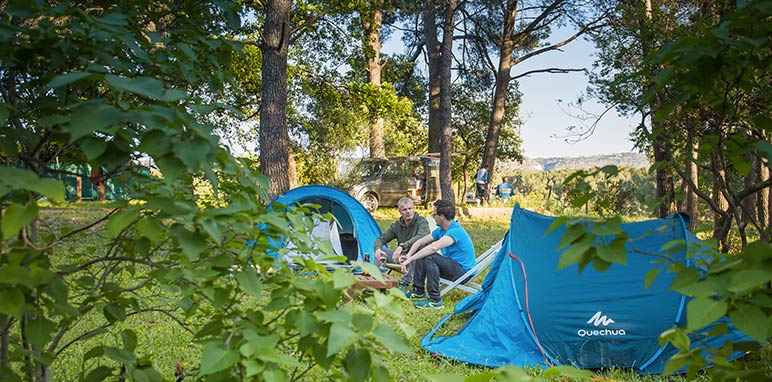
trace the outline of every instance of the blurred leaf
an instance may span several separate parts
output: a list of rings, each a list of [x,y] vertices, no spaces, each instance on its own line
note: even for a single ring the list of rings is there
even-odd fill
[[[79,81],[86,78],[94,76],[94,74],[87,72],[73,72],[56,76],[50,81],[49,86],[55,88],[67,85],[71,83]]]
[[[137,210],[125,210],[116,213],[111,216],[108,221],[106,225],[107,231],[108,236],[112,238],[116,237],[137,218]]]
[[[588,242],[581,242],[570,245],[561,255],[556,269],[562,269],[575,264],[579,263],[581,259],[585,256],[592,247],[592,244]]]
[[[326,355],[329,357],[339,353],[346,347],[355,343],[358,339],[359,335],[350,329],[346,323],[334,322],[331,327],[329,333],[327,350]]]
[[[196,170],[200,168],[201,165],[212,148],[209,142],[199,138],[191,139],[184,140],[175,145],[174,148],[176,155],[188,169]]]
[[[117,90],[129,92],[156,100],[160,100],[163,96],[164,84],[162,81],[151,77],[144,77],[128,78],[109,74],[105,76],[108,83]]]
[[[121,338],[125,349],[133,352],[136,348],[137,344],[137,336],[135,332],[130,329],[125,329],[121,331]]]
[[[596,193],[594,192],[590,192],[579,196],[572,199],[571,202],[573,206],[578,208],[585,205],[589,200],[595,197]]]
[[[659,342],[660,346],[664,346],[668,342],[672,343],[675,347],[681,350],[687,350],[691,347],[691,342],[687,334],[682,329],[678,328],[673,328],[665,330],[659,337]]]
[[[235,276],[238,282],[242,289],[254,297],[260,299],[262,296],[262,284],[260,280],[255,271],[248,267],[248,270],[239,272]]]
[[[578,223],[574,223],[567,227],[566,231],[561,238],[561,241],[557,249],[563,248],[567,246],[572,244],[584,235],[587,231],[587,227],[583,224]]]
[[[345,367],[350,377],[350,381],[364,381],[369,373],[371,366],[371,358],[370,354],[367,350],[359,348],[352,348],[347,353],[345,359]]]
[[[644,286],[647,290],[656,280],[660,271],[658,268],[652,268],[646,273],[645,278],[645,282]]]
[[[122,113],[111,106],[107,105],[100,101],[96,102],[90,102],[82,104],[72,110],[70,114],[71,118],[70,122],[66,128],[70,135],[69,143],[74,143],[84,137],[92,135],[95,132],[104,132],[109,134],[113,134],[116,127],[115,125],[123,119]]]
[[[625,265],[627,262],[627,251],[624,239],[615,239],[610,243],[606,245],[600,245],[596,247],[596,250],[599,258],[612,263]]]
[[[87,137],[83,139],[82,138],[80,146],[85,156],[88,161],[94,161],[104,154],[108,146],[108,144],[104,140],[90,137]]]
[[[190,231],[180,224],[175,224],[172,228],[172,232],[174,236],[179,242],[184,254],[190,259],[193,260],[207,248],[207,243],[203,236],[199,233]]]
[[[234,350],[225,348],[222,343],[214,342],[208,342],[204,347],[201,357],[201,368],[198,375],[200,376],[209,375],[226,369],[236,364],[240,357],[238,352]]]
[[[111,359],[116,361],[120,363],[129,364],[134,364],[137,360],[135,355],[131,352],[124,349],[121,349],[109,346],[102,346],[105,355]]]
[[[0,228],[2,228],[2,238],[4,241],[16,237],[22,229],[24,227],[31,223],[37,216],[39,210],[37,204],[33,203],[26,205],[13,203],[3,211],[2,220],[0,224]]]
[[[548,234],[564,225],[567,221],[567,217],[565,216],[559,216],[552,222],[550,226],[547,230],[545,234]]]
[[[169,182],[173,182],[177,180],[187,169],[183,163],[177,158],[172,155],[165,155],[157,158],[156,163],[160,170],[163,175],[165,181]]]
[[[112,369],[106,366],[100,366],[93,370],[85,377],[84,382],[100,382],[108,379],[108,377],[112,376]]]
[[[583,380],[588,378],[594,376],[593,372],[588,370],[584,370],[569,366],[554,366],[544,371],[543,375],[549,377],[556,376],[560,376],[570,378],[581,379]]]
[[[214,218],[210,217],[205,217],[198,219],[198,222],[201,226],[204,232],[206,232],[212,240],[216,242],[218,245],[221,244],[222,234],[219,226]]]
[[[24,332],[31,344],[39,348],[44,348],[47,343],[49,342],[52,337],[53,332],[57,329],[57,324],[45,318],[39,317],[29,321],[24,329]]]
[[[664,374],[670,374],[680,370],[685,367],[690,363],[691,359],[691,354],[689,353],[680,352],[669,358],[665,366]]]
[[[743,270],[739,270],[731,276],[731,284],[728,290],[734,293],[742,293],[754,288],[760,287],[772,280],[772,271],[763,269],[747,269]]]
[[[126,313],[124,308],[119,305],[115,304],[108,304],[103,308],[103,313],[105,317],[109,322],[113,323],[126,320]]]
[[[412,351],[408,343],[396,332],[389,326],[382,324],[378,324],[373,332],[376,340],[380,342],[391,351],[407,354],[412,352]]]
[[[732,323],[742,332],[759,342],[764,343],[769,337],[769,325],[770,319],[761,309],[756,306],[747,304],[741,304],[734,310],[730,312],[729,317]]]
[[[161,239],[164,228],[161,224],[160,219],[150,216],[145,216],[138,221],[137,226],[137,231],[141,237],[145,237],[156,243]]]
[[[55,179],[45,178],[38,178],[36,174],[29,170],[0,166],[0,197],[4,196],[13,191],[26,190],[35,192],[42,195],[55,202],[63,202],[65,198],[65,192],[64,185],[59,181]]]
[[[727,304],[723,301],[718,301],[711,298],[701,297],[697,297],[688,303],[687,308],[687,318],[689,330],[696,330],[704,327],[716,321],[722,317],[727,313]]]
[[[342,289],[347,288],[353,286],[356,280],[355,280],[354,276],[343,270],[339,269],[334,272],[332,276],[333,286],[337,289]]]

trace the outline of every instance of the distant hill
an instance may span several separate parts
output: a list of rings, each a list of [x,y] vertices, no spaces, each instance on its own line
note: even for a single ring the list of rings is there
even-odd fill
[[[522,164],[517,162],[496,162],[497,172],[507,173],[513,170],[547,171],[569,169],[569,170],[586,169],[611,165],[615,165],[619,167],[648,168],[651,164],[646,156],[640,153],[615,153],[615,154],[575,157],[530,158],[527,158]]]

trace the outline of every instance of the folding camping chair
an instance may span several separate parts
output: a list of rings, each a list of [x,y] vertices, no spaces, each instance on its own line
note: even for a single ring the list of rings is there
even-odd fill
[[[502,239],[476,258],[476,265],[464,274],[455,280],[449,280],[440,278],[440,284],[446,286],[441,289],[440,296],[444,295],[455,288],[462,290],[468,293],[473,294],[481,290],[481,285],[470,280],[468,282],[467,279],[471,279],[474,275],[478,274],[489,266],[495,258],[501,247],[504,239]]]

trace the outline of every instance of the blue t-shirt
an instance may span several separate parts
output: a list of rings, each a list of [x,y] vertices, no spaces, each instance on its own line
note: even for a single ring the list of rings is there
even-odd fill
[[[505,200],[509,199],[509,198],[512,194],[514,190],[514,187],[509,183],[502,183],[497,186],[496,193],[496,195],[500,197]]]
[[[476,265],[475,252],[471,238],[461,225],[457,221],[452,221],[447,231],[443,230],[441,226],[437,228],[432,232],[432,237],[437,240],[444,236],[448,236],[454,239],[454,244],[442,249],[443,255],[452,259],[459,263],[466,272]]]

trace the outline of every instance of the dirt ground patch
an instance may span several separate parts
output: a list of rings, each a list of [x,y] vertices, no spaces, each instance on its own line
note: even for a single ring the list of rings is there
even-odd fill
[[[506,218],[510,217],[512,213],[513,207],[468,207],[460,207],[460,214],[461,214],[467,217],[476,218],[499,218],[503,217]]]

